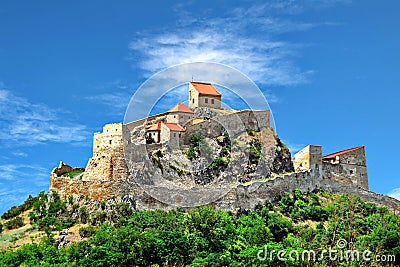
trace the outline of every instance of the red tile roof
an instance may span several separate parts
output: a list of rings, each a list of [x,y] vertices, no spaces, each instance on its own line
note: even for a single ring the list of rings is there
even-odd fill
[[[166,126],[172,131],[180,132],[184,132],[186,131],[183,127],[176,123],[162,123]]]
[[[354,151],[365,147],[363,146],[360,146],[356,147],[344,150],[331,154],[324,156],[323,159],[333,159],[337,157],[335,156],[338,156]]]
[[[221,93],[218,92],[211,84],[211,83],[192,82],[191,82],[189,83],[201,94],[208,95],[221,96]]]
[[[160,131],[161,129],[161,122],[156,123],[158,124],[153,124],[146,130],[149,131]]]
[[[168,111],[170,113],[175,112],[192,113],[192,114],[195,113],[184,104],[183,103],[179,103],[176,105]]]

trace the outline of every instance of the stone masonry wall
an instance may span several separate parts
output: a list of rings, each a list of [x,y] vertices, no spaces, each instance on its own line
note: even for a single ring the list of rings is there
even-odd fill
[[[105,146],[94,149],[96,153],[89,161],[83,176],[77,178],[61,177],[62,173],[73,171],[70,166],[63,164],[53,170],[50,176],[50,190],[55,190],[63,197],[70,195],[86,195],[95,200],[120,199],[128,196],[134,198],[137,209],[170,209],[176,207],[161,202],[153,198],[145,192],[137,185],[128,172],[126,164],[121,140],[113,142],[118,135],[122,136],[122,131],[128,130],[120,124],[116,124],[103,128],[107,131],[102,135],[96,134],[97,142],[105,142]],[[400,201],[390,197],[371,192],[366,189],[364,180],[355,180],[351,175],[347,165],[354,167],[351,163],[335,164],[324,162],[322,171],[318,168],[286,175],[267,181],[236,185],[225,195],[213,203],[209,203],[220,209],[228,210],[243,209],[252,209],[259,203],[263,203],[267,200],[276,198],[286,192],[290,192],[297,188],[305,192],[309,192],[321,188],[341,194],[347,193],[359,195],[364,200],[387,206],[391,211],[400,212]],[[132,151],[134,158],[148,155],[141,151]],[[361,166],[357,166],[356,174],[366,172]],[[160,143],[153,147],[147,147],[151,150],[160,149]]]
[[[349,185],[354,184],[364,189],[368,190],[368,174],[366,164],[366,159],[364,147],[362,147],[353,151],[337,156],[337,159],[333,160],[323,160],[323,170],[325,174],[328,178],[334,179],[345,184]]]

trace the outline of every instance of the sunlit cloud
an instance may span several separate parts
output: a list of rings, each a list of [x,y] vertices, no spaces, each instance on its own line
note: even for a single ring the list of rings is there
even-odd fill
[[[0,133],[0,145],[11,145],[15,146],[24,145],[33,145],[47,142],[70,143],[76,144],[85,141],[89,140],[90,134],[85,125],[75,123],[66,118],[66,112],[48,107],[48,105],[31,103],[27,99],[15,95],[9,90],[0,89],[0,126],[2,130]]]
[[[133,52],[135,63],[149,74],[177,64],[193,62],[212,62],[226,64],[239,70],[260,84],[271,85],[288,86],[306,82],[313,71],[309,70],[302,70],[293,62],[302,44],[289,43],[278,38],[276,34],[293,31],[305,31],[320,25],[315,23],[279,19],[271,15],[266,15],[271,7],[267,5],[256,5],[249,8],[235,8],[224,17],[201,18],[187,12],[179,26],[173,30],[154,32],[144,32],[137,36],[131,43],[129,47]]]

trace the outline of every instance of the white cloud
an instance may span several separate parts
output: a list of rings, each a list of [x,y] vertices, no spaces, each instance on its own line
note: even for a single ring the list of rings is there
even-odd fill
[[[43,104],[35,104],[30,102],[26,99],[15,95],[8,90],[0,89],[0,127],[2,130],[0,133],[0,140],[2,144],[14,145],[33,145],[46,142],[77,143],[88,140],[90,133],[84,125],[74,123],[61,116],[67,112],[59,110],[52,109]]]
[[[13,155],[19,157],[26,157],[29,155],[27,153],[20,151],[16,151],[12,152]]]
[[[35,195],[45,188],[48,188],[49,184],[49,176],[50,170],[35,164],[32,165],[20,163],[22,164],[4,164],[0,165],[0,215],[12,206],[21,204],[27,197],[29,194]]]
[[[340,4],[349,4],[353,1],[349,0],[295,0],[297,1],[291,0],[273,0],[267,2],[269,3],[263,5],[271,11],[279,12],[286,14],[298,14],[308,9],[319,10],[331,7]]]
[[[390,196],[399,200],[400,200],[400,188],[396,188],[392,190],[388,193],[388,196]]]
[[[94,86],[100,93],[84,97],[84,99],[94,102],[97,104],[102,105],[107,108],[108,114],[113,116],[118,117],[122,120],[126,109],[132,96],[134,90],[131,89],[136,86],[129,84],[129,85],[119,80],[116,80],[111,82],[100,85]]]
[[[197,18],[192,14],[186,14],[177,28],[167,31],[152,33],[143,33],[130,43],[129,48],[138,55],[135,59],[143,70],[152,73],[173,65],[192,62],[213,62],[225,64],[236,68],[257,82],[269,85],[291,85],[306,82],[312,72],[308,70],[303,71],[294,64],[293,59],[298,52],[299,45],[275,39],[276,34],[292,31],[304,31],[317,26],[318,24],[287,20],[268,15],[269,5],[258,5],[247,8],[236,8],[225,17],[209,18]]]
[[[49,175],[49,171],[45,168],[36,165],[20,164],[3,164],[5,165],[0,165],[0,181],[5,180],[11,180],[20,179],[21,177],[28,176],[43,177],[47,177],[47,179]]]
[[[117,93],[107,93],[90,96],[86,97],[87,100],[95,101],[96,103],[104,105],[110,107],[110,110],[112,110],[113,114],[123,116],[124,112],[128,105],[131,97],[129,94],[120,92],[115,92]]]

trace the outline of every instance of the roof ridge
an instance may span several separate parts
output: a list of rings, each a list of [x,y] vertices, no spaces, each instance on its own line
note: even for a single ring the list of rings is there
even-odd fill
[[[167,111],[169,113],[176,112],[191,113],[195,113],[192,110],[183,103],[177,103],[177,104],[172,107],[172,108]]]
[[[191,82],[190,83],[195,90],[200,94],[207,95],[217,96],[219,97],[223,95],[210,83]]]
[[[330,158],[334,156],[337,156],[345,154],[359,149],[364,148],[364,146],[359,146],[355,147],[347,149],[332,153],[322,157],[323,159],[326,158]]]

